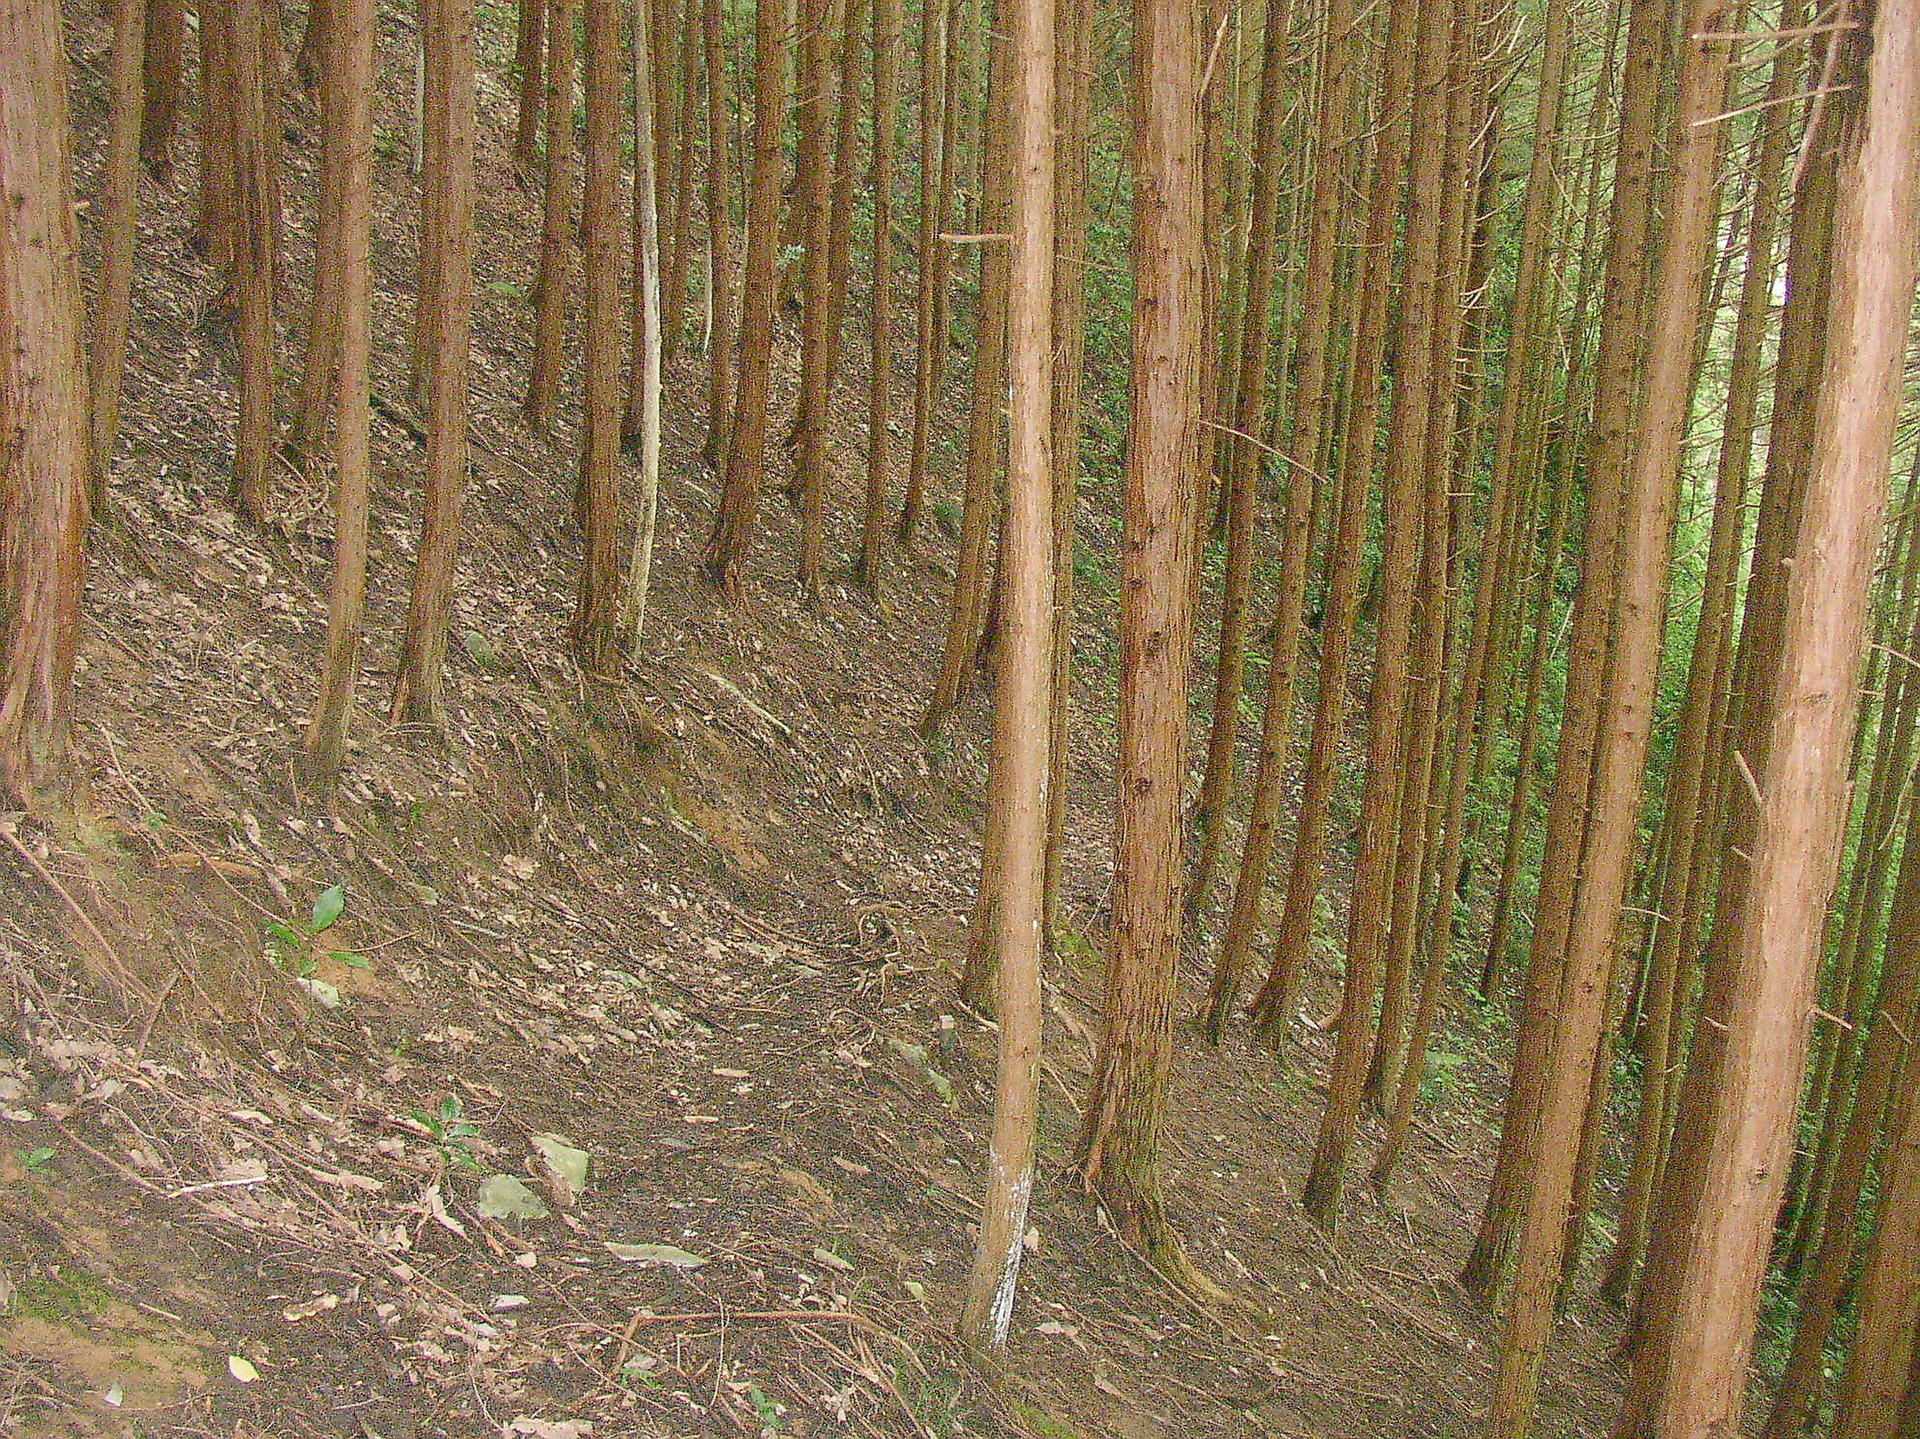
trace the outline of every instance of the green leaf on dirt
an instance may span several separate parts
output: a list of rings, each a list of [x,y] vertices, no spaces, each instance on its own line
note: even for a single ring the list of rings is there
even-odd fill
[[[570,1204],[575,1196],[586,1187],[590,1156],[588,1152],[574,1147],[558,1134],[541,1133],[530,1136],[530,1142],[540,1155],[563,1204]]]
[[[954,1085],[946,1076],[928,1066],[924,1071],[929,1084],[944,1103],[952,1107],[957,1101],[957,1096]]]
[[[328,1009],[339,1008],[343,1000],[338,988],[326,981],[315,978],[309,975],[300,975],[295,982],[310,994],[321,1007]]]
[[[615,1257],[623,1261],[645,1265],[689,1270],[701,1267],[710,1262],[709,1258],[697,1255],[671,1245],[657,1244],[630,1244],[606,1241],[605,1246]]]
[[[816,1245],[811,1252],[813,1257],[817,1262],[840,1272],[852,1272],[856,1266],[830,1250]]]
[[[317,934],[331,927],[343,914],[345,907],[344,887],[336,884],[325,889],[317,898],[313,906],[309,928],[311,933]]]
[[[462,632],[462,643],[470,657],[483,668],[491,670],[499,667],[500,659],[497,651],[485,635],[474,629],[467,629]]]
[[[890,1036],[888,1042],[898,1055],[910,1064],[923,1068],[927,1066],[929,1057],[928,1052],[925,1046]]]
[[[229,1355],[226,1362],[229,1374],[236,1382],[243,1383],[254,1382],[260,1378],[259,1372],[253,1363],[240,1355]]]
[[[547,1206],[523,1181],[512,1175],[501,1173],[490,1176],[480,1187],[477,1208],[482,1216],[493,1219],[540,1219],[549,1213]]]

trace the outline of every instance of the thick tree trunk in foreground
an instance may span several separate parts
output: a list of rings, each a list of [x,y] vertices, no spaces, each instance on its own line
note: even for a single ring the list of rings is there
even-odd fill
[[[1814,420],[1815,465],[1806,492],[1794,565],[1788,579],[1771,745],[1758,781],[1760,815],[1747,868],[1745,925],[1735,950],[1719,1048],[1718,1095],[1678,1264],[1662,1285],[1672,1339],[1636,1356],[1623,1433],[1689,1439],[1738,1427],[1760,1285],[1787,1167],[1824,924],[1845,818],[1844,771],[1855,715],[1866,600],[1879,538],[1916,274],[1916,193],[1920,193],[1920,7],[1911,0],[1882,0],[1875,18],[1863,129],[1843,141],[1824,372]],[[1912,1343],[1912,1236],[1885,1234],[1861,1292],[1861,1336],[1835,1431],[1844,1436],[1892,1435]],[[1881,1374],[1869,1357],[1882,1303],[1894,1293],[1903,1307],[1906,1344]],[[1913,1192],[1910,1110],[1894,1156],[1885,1199]]]
[[[332,0],[327,31],[327,58],[320,81],[328,90],[324,108],[328,117],[326,167],[338,182],[332,193],[340,210],[328,228],[336,249],[322,260],[336,275],[338,433],[336,451],[334,568],[329,613],[327,656],[316,707],[304,744],[311,775],[324,790],[338,778],[359,672],[367,554],[368,501],[370,482],[370,241],[373,125],[374,0]]]
[[[156,181],[165,185],[172,177],[171,147],[182,93],[185,22],[182,0],[150,0],[144,38],[143,82],[144,96],[140,140],[140,159]]]
[[[1033,1176],[1042,1016],[1041,973],[1045,924],[1043,865],[1047,822],[1048,728],[1035,719],[1051,710],[1053,523],[1051,293],[1054,265],[1054,0],[1014,0],[1011,14],[1013,230],[1009,307],[1011,396],[1008,500],[1010,524],[994,732],[994,763],[1003,769],[1001,888],[997,909],[999,1068],[981,1230],[961,1323],[963,1337],[984,1348],[1003,1349],[1007,1341]]]
[[[439,728],[443,723],[441,692],[454,562],[468,463],[468,392],[474,198],[475,104],[473,0],[433,0],[436,85],[432,87],[443,151],[442,173],[428,177],[442,221],[430,286],[440,297],[427,333],[427,473],[420,545],[395,682],[393,716]]]
[[[71,690],[84,585],[89,463],[81,333],[83,316],[68,148],[66,69],[59,10],[54,0],[12,0],[0,5],[0,794],[30,805],[71,782],[67,770]]]
[[[1159,1140],[1172,1061],[1172,1014],[1180,927],[1182,770],[1192,618],[1189,583],[1197,470],[1201,343],[1199,94],[1200,46],[1192,7],[1183,0],[1134,0],[1133,171],[1135,178],[1132,251],[1137,299],[1133,326],[1132,421],[1126,477],[1122,577],[1120,719],[1113,917],[1103,1007],[1105,1026],[1084,1111],[1080,1172],[1127,1240],[1176,1277],[1191,1272],[1167,1219],[1158,1170]]]

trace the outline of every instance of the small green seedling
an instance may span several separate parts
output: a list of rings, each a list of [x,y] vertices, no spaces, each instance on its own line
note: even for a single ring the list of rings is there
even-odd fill
[[[472,1151],[467,1142],[479,1136],[478,1128],[463,1118],[463,1107],[458,1095],[448,1095],[434,1114],[420,1109],[410,1110],[410,1117],[425,1129],[448,1165],[462,1167],[477,1173],[486,1173],[486,1166]]]
[[[351,951],[325,948],[319,937],[333,927],[345,912],[344,888],[336,884],[322,891],[316,899],[308,919],[294,918],[286,922],[271,920],[265,925],[269,943],[278,962],[302,980],[313,975],[320,958],[325,957],[350,967],[364,970],[372,968],[365,958]]]
[[[756,1383],[748,1383],[747,1396],[752,1405],[765,1433],[778,1434],[782,1412],[781,1407],[774,1403]]]
[[[41,1146],[31,1149],[15,1150],[17,1160],[27,1173],[45,1173],[56,1151],[52,1147]]]

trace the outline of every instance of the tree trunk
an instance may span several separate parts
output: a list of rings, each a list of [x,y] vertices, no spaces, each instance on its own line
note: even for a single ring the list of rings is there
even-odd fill
[[[857,583],[877,595],[885,534],[891,434],[892,347],[894,342],[891,303],[895,133],[898,122],[898,51],[901,40],[900,0],[873,0],[874,72],[873,84],[874,148],[872,179],[874,218],[870,311],[871,316],[867,482],[860,549],[853,572]],[[1050,29],[1045,42],[1050,57],[1055,49]]]
[[[240,514],[257,525],[267,519],[269,472],[273,455],[273,318],[279,202],[275,162],[279,131],[272,112],[272,81],[262,0],[226,0],[227,72],[231,80],[233,190],[236,207],[234,285],[237,301],[237,335],[240,367],[239,408],[235,442],[232,498]],[[279,55],[276,34],[272,56]]]
[[[89,355],[92,507],[102,500],[117,439],[121,390],[129,323],[139,179],[138,145],[141,132],[147,0],[115,0],[109,133],[102,185],[104,203],[100,229],[100,282]]]
[[[513,66],[516,77],[516,123],[513,153],[516,165],[530,172],[537,161],[537,139],[541,131],[544,114],[544,67],[546,40],[547,0],[519,0],[516,10],[516,40]]]
[[[900,545],[911,546],[923,504],[931,434],[943,386],[947,345],[947,245],[943,239],[953,207],[956,120],[959,65],[953,28],[959,0],[923,0],[921,41],[923,82],[919,129],[920,193],[919,261],[914,419],[904,498],[896,533]]]
[[[717,469],[724,469],[731,430],[735,296],[730,217],[732,183],[730,170],[729,109],[726,81],[724,24],[721,0],[704,0],[704,53],[707,81],[707,133],[706,202],[708,226],[708,420],[705,455]]]
[[[340,208],[327,228],[335,251],[316,258],[335,278],[333,293],[338,309],[336,368],[338,427],[335,473],[335,534],[327,654],[315,710],[304,743],[309,776],[328,792],[338,777],[359,674],[367,557],[368,503],[370,484],[370,249],[375,31],[374,0],[331,0],[320,83],[327,89],[323,109],[327,117],[325,169],[337,182],[322,193]]]
[[[999,1060],[994,1121],[979,1239],[961,1322],[962,1335],[981,1348],[1005,1350],[1033,1180],[1042,1017],[1041,964],[1044,947],[1043,864],[1047,821],[1048,733],[1033,717],[1051,710],[1053,523],[1051,292],[1054,268],[1054,198],[1055,20],[1053,0],[1012,0],[1012,229],[1009,307],[1010,395],[1007,580],[995,715],[994,763],[1004,769],[1002,890],[997,907]],[[876,6],[876,46],[883,33]]]
[[[834,5],[828,0],[803,0],[800,74],[796,103],[799,134],[795,220],[803,237],[805,306],[802,319],[801,388],[791,436],[796,468],[792,486],[802,508],[797,581],[808,600],[817,601],[820,592],[826,494],[831,462],[828,442],[833,376],[828,364],[829,292],[835,245],[831,229],[831,200],[834,178],[830,143],[835,131]],[[844,62],[845,92],[840,105],[857,107],[858,91],[850,54]],[[842,234],[837,249],[848,247]]]
[[[432,0],[433,83],[429,92],[436,110],[435,128],[442,137],[442,162],[426,179],[442,224],[430,286],[439,297],[427,336],[427,470],[419,551],[395,680],[392,714],[395,718],[443,729],[442,682],[458,534],[468,463],[468,395],[474,196],[475,129],[474,16],[472,0]]]
[[[1759,1290],[1788,1161],[1826,905],[1839,855],[1845,812],[1843,774],[1854,718],[1866,602],[1880,530],[1916,275],[1916,192],[1920,178],[1920,10],[1909,0],[1882,0],[1874,20],[1863,124],[1843,132],[1824,368],[1813,423],[1814,468],[1807,486],[1782,620],[1781,666],[1745,884],[1744,923],[1717,1022],[1716,1106],[1701,1141],[1704,1161],[1691,1193],[1679,1262],[1661,1288],[1672,1331],[1668,1342],[1636,1351],[1623,1434],[1701,1435],[1738,1425]],[[1892,1434],[1912,1344],[1912,1234],[1887,1232],[1880,1237],[1886,1268],[1870,1260],[1861,1298],[1861,1327],[1835,1430],[1844,1437]],[[1910,1106],[1883,1197],[1884,1213],[1914,1217]],[[1885,1300],[1903,1307],[1896,1381],[1879,1371],[1875,1349]]]
[[[72,681],[84,591],[89,462],[82,338],[83,312],[68,144],[67,70],[59,7],[53,0],[16,0],[0,6],[0,477],[0,754],[0,791],[27,807],[59,798],[75,781],[67,762]]]
[[[1188,583],[1197,475],[1201,347],[1201,258],[1198,117],[1201,54],[1193,8],[1181,0],[1134,0],[1133,259],[1137,300],[1133,322],[1132,415],[1126,476],[1121,588],[1121,667],[1113,919],[1103,1007],[1105,1026],[1084,1111],[1079,1171],[1128,1242],[1174,1276],[1196,1279],[1168,1222],[1158,1172],[1158,1148],[1172,1058],[1171,1025],[1180,928],[1182,768],[1192,619]]]
[[[761,5],[756,14],[754,165],[747,226],[747,249],[741,287],[741,357],[719,511],[703,557],[703,572],[729,602],[744,598],[744,564],[754,539],[764,460],[776,288],[774,270],[780,232],[782,145],[787,96],[787,68],[784,57],[785,36],[776,5]]]
[[[620,590],[617,469],[621,430],[619,264],[620,106],[622,71],[620,8],[616,0],[584,0],[586,132],[582,232],[585,277],[583,423],[577,505],[584,552],[570,637],[574,654],[588,674],[609,675],[618,667]]]
[[[144,39],[143,84],[145,102],[141,117],[140,158],[156,182],[167,184],[172,174],[171,144],[176,125],[182,90],[185,20],[182,0],[149,0]]]
[[[571,232],[577,179],[574,152],[575,29],[580,0],[546,0],[545,108],[546,148],[542,226],[535,290],[534,342],[523,412],[527,424],[539,435],[551,432],[554,405],[564,366],[563,346],[572,262]]]
[[[629,566],[626,595],[629,650],[636,653],[643,630],[649,592],[656,524],[662,423],[662,319],[657,182],[657,150],[654,126],[651,0],[634,0],[632,75],[635,117],[635,286],[634,353],[625,426],[638,441],[640,475],[637,524]]]

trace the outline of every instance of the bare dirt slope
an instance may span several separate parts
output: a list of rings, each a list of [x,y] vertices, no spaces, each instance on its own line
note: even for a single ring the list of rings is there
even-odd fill
[[[950,999],[975,866],[982,718],[976,707],[931,756],[914,732],[951,560],[939,533],[894,575],[884,607],[835,586],[815,610],[790,601],[791,516],[775,501],[750,607],[723,611],[690,574],[714,495],[697,450],[699,375],[685,366],[672,382],[658,589],[643,653],[621,683],[584,680],[564,655],[574,564],[570,438],[535,443],[515,420],[535,218],[493,125],[484,134],[474,453],[444,738],[381,718],[414,544],[422,456],[404,425],[380,422],[367,677],[344,785],[328,802],[297,791],[290,764],[319,671],[329,562],[325,475],[277,474],[278,527],[244,529],[222,503],[233,388],[215,281],[191,248],[189,187],[147,188],[125,452],[95,536],[77,735],[89,798],[71,823],[5,816],[0,854],[0,1308],[0,1435],[225,1436],[1165,1435],[1428,1436],[1473,1434],[1491,1335],[1450,1284],[1476,1212],[1490,1147],[1485,1033],[1457,1037],[1402,1179],[1384,1200],[1356,1192],[1337,1240],[1304,1222],[1290,1197],[1316,1122],[1327,1039],[1305,1032],[1291,1072],[1264,1053],[1185,1042],[1168,1143],[1172,1204],[1199,1263],[1251,1306],[1231,1317],[1202,1312],[1120,1248],[1066,1176],[1099,1000],[1091,950],[1052,976],[1044,1170],[1010,1364],[981,1374],[948,1338],[968,1257],[990,1098],[992,1032]],[[1087,594],[1071,902],[1090,925],[1105,887],[1104,595]],[[379,384],[390,413],[403,413],[412,195],[396,143],[381,146]],[[1575,1310],[1544,1433],[1598,1433],[1609,1318]],[[98,147],[104,31],[73,17],[83,188]],[[289,273],[305,275],[313,115],[291,104]],[[539,1217],[482,1213],[490,1181]],[[1098,549],[1113,531],[1097,491],[1085,517]],[[572,1149],[588,1156],[583,1188],[559,1178]],[[388,72],[402,75],[404,33],[388,27]],[[382,134],[404,133],[391,95]]]

